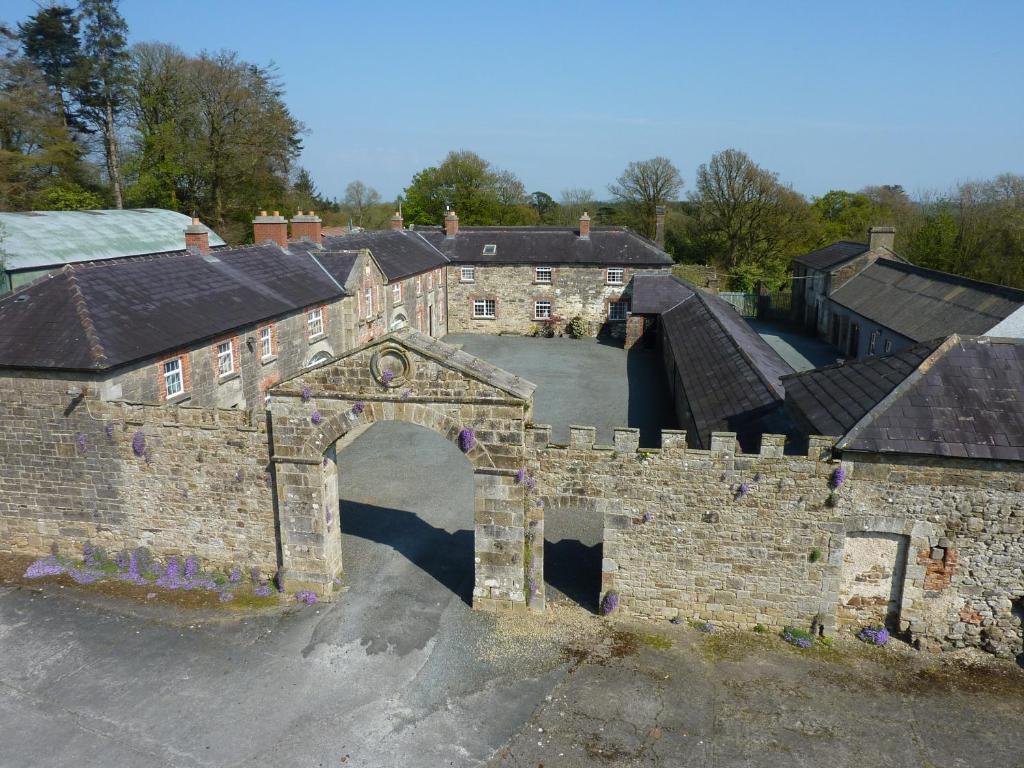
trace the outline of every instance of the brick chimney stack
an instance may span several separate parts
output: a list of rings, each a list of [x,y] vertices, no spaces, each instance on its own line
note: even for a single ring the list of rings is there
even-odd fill
[[[291,220],[291,235],[293,240],[301,240],[305,239],[316,244],[320,244],[322,239],[322,220],[312,210],[305,214],[300,210]]]
[[[666,206],[662,205],[658,205],[656,208],[656,218],[655,241],[659,248],[664,249],[665,245],[665,224]]]
[[[882,247],[894,252],[895,228],[890,226],[884,226],[882,227],[873,227],[869,228],[869,250],[875,250]]]
[[[449,210],[446,215],[444,220],[445,226],[446,237],[453,238],[458,234],[458,217],[454,211],[455,210]]]
[[[403,218],[400,212],[396,211],[390,220],[392,230],[399,231],[403,229]]]
[[[185,246],[186,250],[196,252],[202,255],[208,255],[210,250],[209,241],[209,231],[200,221],[198,217],[193,216],[190,225],[186,227],[184,231],[185,239]]]
[[[269,241],[276,243],[282,248],[286,248],[288,243],[288,221],[275,210],[271,216],[264,210],[253,220],[254,232],[254,243],[259,244]]]
[[[580,238],[589,238],[591,219],[586,211],[584,211],[579,220],[579,234]]]

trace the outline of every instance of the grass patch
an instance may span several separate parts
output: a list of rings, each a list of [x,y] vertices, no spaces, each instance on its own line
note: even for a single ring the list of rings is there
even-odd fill
[[[639,635],[640,642],[649,647],[665,650],[670,649],[673,645],[672,639],[656,634]]]

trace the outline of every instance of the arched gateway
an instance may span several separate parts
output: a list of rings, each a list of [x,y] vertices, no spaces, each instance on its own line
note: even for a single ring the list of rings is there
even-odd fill
[[[338,440],[375,422],[385,420],[405,421],[429,428],[458,443],[473,466],[475,485],[474,531],[475,569],[473,607],[494,610],[543,606],[543,508],[530,503],[516,475],[526,461],[525,426],[530,417],[534,385],[440,341],[406,327],[278,384],[271,392],[270,431],[282,569],[288,590],[310,589],[329,597],[343,566],[339,525],[344,526],[344,509],[337,520],[338,498],[334,447]]]

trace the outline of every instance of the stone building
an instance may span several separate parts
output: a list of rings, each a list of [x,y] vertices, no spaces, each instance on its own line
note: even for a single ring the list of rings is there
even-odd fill
[[[589,216],[584,212],[577,229],[558,227],[460,227],[455,211],[447,213],[444,229],[415,229],[447,257],[448,329],[453,332],[533,334],[549,326],[553,332],[562,332],[573,317],[582,317],[592,336],[602,332],[622,338],[629,313],[633,276],[649,272],[666,272],[673,261],[658,245],[622,227],[592,227]]]

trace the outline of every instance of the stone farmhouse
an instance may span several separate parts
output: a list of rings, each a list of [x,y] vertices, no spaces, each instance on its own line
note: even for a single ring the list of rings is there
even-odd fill
[[[840,241],[795,259],[792,286],[792,317],[850,358],[898,351],[916,343],[955,333],[1012,337],[1024,337],[1024,291],[978,281],[909,264],[892,251],[895,231],[892,227],[872,227],[868,244]]]
[[[544,608],[544,516],[592,514],[604,521],[600,592],[618,594],[620,612],[653,619],[700,619],[727,627],[800,625],[823,632],[881,622],[925,650],[976,646],[1004,656],[1024,651],[1024,340],[952,334],[814,371],[796,373],[723,301],[667,274],[656,245],[620,230],[521,229],[458,228],[454,214],[437,230],[404,229],[396,215],[393,231],[324,236],[315,215],[285,218],[262,214],[254,222],[257,245],[207,254],[196,222],[189,252],[67,267],[0,300],[0,551],[37,554],[90,541],[114,549],[144,545],[160,556],[188,551],[214,564],[244,564],[279,572],[287,589],[312,589],[330,599],[344,570],[336,466],[345,444],[379,421],[407,421],[457,442],[474,477],[474,607],[498,612]],[[641,445],[638,428],[616,428],[610,445],[597,444],[594,427],[571,426],[568,444],[553,443],[551,427],[534,422],[534,385],[444,342],[449,329],[532,332],[546,295],[557,318],[576,313],[630,344],[659,349],[681,430],[662,430],[656,445]],[[473,318],[478,301],[495,301],[493,318]],[[613,305],[629,300],[623,320]]]

